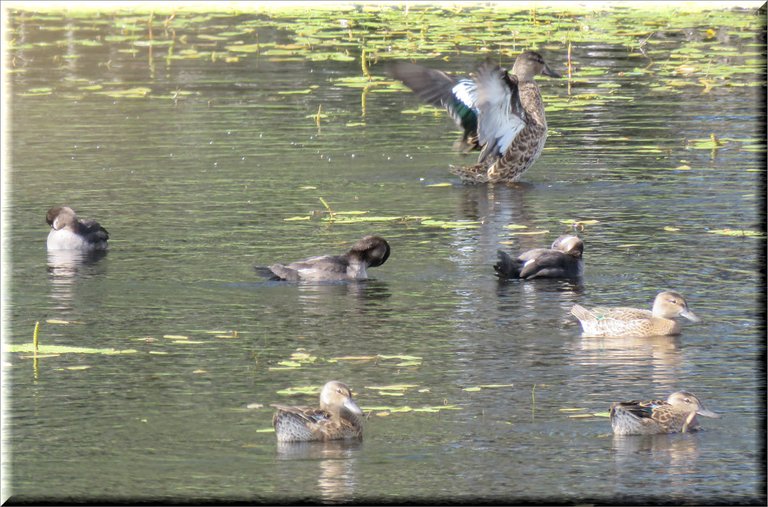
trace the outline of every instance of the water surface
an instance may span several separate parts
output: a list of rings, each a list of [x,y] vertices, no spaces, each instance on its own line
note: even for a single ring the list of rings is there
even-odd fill
[[[483,31],[505,66],[524,48],[472,16],[531,31],[531,11],[483,11],[452,18],[465,25],[421,31],[417,11],[387,8],[322,15],[312,11],[266,15],[250,13],[156,15],[150,45],[145,15],[10,12],[8,201],[4,199],[8,344],[28,343],[39,320],[41,344],[132,350],[131,355],[65,354],[33,360],[23,353],[6,353],[2,380],[11,390],[5,438],[12,447],[8,485],[15,501],[74,500],[409,501],[764,503],[764,232],[765,101],[764,17],[747,10],[691,18],[618,9],[610,14],[613,25],[586,35],[579,27],[598,24],[599,15],[538,12],[541,51],[552,67],[565,71],[568,34],[572,34],[573,81],[540,78],[551,132],[544,153],[518,187],[462,186],[447,167],[473,161],[450,151],[457,135],[445,113],[408,114],[420,104],[410,92],[385,85],[350,87],[341,79],[361,77],[360,39],[371,45],[370,73],[384,80],[386,62],[404,57],[396,41],[427,37],[409,50],[429,65],[449,71],[469,71],[487,55],[477,47]],[[284,396],[277,392],[290,387],[319,386],[333,378],[351,384],[359,404],[371,411],[362,445],[276,446],[269,403],[315,403],[315,396]],[[658,290],[679,290],[704,322],[685,325],[681,337],[583,339],[568,311],[573,304],[649,307]],[[605,412],[612,401],[666,396],[679,388],[692,391],[723,418],[703,421],[705,432],[650,438],[613,438]],[[392,256],[364,283],[307,285],[267,282],[257,277],[252,266],[342,251],[365,234],[379,234],[391,242]],[[586,273],[582,281],[499,282],[492,273],[497,249],[515,251],[547,245],[574,221],[584,226]],[[111,250],[98,260],[47,255],[45,210],[64,202],[109,229]],[[473,222],[473,227],[438,227],[413,218],[369,223],[287,219],[325,210],[321,197],[336,211],[365,211],[372,217],[414,217]],[[260,50],[242,53],[227,47],[258,43]],[[655,29],[632,35],[637,23]],[[100,93],[132,89],[137,96]]]

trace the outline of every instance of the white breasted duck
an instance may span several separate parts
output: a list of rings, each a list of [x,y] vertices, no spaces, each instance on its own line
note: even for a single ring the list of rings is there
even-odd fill
[[[74,210],[66,206],[57,206],[49,209],[46,216],[46,221],[51,227],[47,240],[47,250],[56,250],[104,251],[108,248],[107,241],[109,237],[107,230],[94,220],[78,218]]]

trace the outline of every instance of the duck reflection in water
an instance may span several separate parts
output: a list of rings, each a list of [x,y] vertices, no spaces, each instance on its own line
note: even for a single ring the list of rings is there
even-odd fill
[[[356,476],[358,455],[362,448],[362,442],[358,440],[335,440],[337,441],[314,442],[277,442],[277,459],[281,461],[294,460],[319,462],[320,471],[317,477],[317,489],[323,500],[336,502],[352,500],[357,489],[358,481]]]
[[[74,300],[73,289],[78,279],[99,275],[105,271],[105,265],[99,262],[108,254],[106,250],[85,251],[81,250],[49,250],[47,254],[47,267],[52,290],[50,295],[62,306],[58,309],[70,308],[70,303]]]

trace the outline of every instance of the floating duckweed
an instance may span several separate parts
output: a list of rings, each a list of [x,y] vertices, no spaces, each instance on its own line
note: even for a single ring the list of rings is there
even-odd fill
[[[521,231],[511,232],[508,234],[515,235],[539,235],[546,234],[550,232],[549,230],[540,230],[538,231]]]
[[[315,395],[320,393],[321,387],[319,386],[301,386],[299,387],[291,387],[284,389],[276,391],[277,394],[283,396],[306,395]]]
[[[418,384],[392,384],[394,385],[376,386],[365,386],[366,389],[376,390],[383,391],[397,391],[401,390],[404,391],[413,388],[418,387]]]
[[[715,229],[707,231],[709,233],[727,236],[738,237],[757,237],[759,238],[764,237],[763,233],[757,231],[741,229],[732,229],[726,228],[724,229]]]
[[[69,353],[84,354],[100,354],[107,355],[130,354],[138,352],[133,349],[129,349],[119,350],[111,348],[97,348],[77,347],[54,345],[39,345],[38,350],[38,354],[56,354],[56,355]],[[13,344],[9,345],[7,350],[12,353],[29,353],[34,352],[34,343],[26,343],[24,344]]]
[[[96,93],[108,96],[112,98],[143,98],[150,94],[152,90],[146,87],[137,87],[123,90],[97,91]]]

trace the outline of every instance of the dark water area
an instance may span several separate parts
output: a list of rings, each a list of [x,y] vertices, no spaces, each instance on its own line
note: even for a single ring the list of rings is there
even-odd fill
[[[438,501],[765,504],[765,14],[743,9],[692,16],[617,8],[608,14],[535,12],[539,39],[531,39],[531,10],[471,10],[466,14],[371,7],[336,13],[318,11],[154,14],[150,40],[146,14],[8,11],[6,185],[3,203],[4,346],[30,344],[35,322],[41,322],[40,344],[135,351],[123,354],[69,353],[32,359],[29,353],[6,351],[3,360],[5,483],[12,501],[340,501],[371,502]],[[490,53],[510,67],[515,55],[534,44],[551,66],[566,74],[568,43],[571,39],[572,79],[539,78],[551,132],[542,156],[517,186],[464,186],[448,169],[475,160],[450,149],[458,134],[444,112],[412,113],[421,105],[414,94],[387,81],[385,64],[417,54],[421,63],[449,72],[469,72]],[[271,429],[272,403],[312,404],[317,396],[280,394],[291,387],[319,386],[334,378],[350,384],[359,405],[368,412],[363,443],[278,446]],[[685,323],[680,337],[585,338],[569,311],[573,304],[650,308],[655,295],[664,288],[679,291],[703,322]],[[367,233],[387,238],[393,254],[365,283],[280,284],[259,278],[252,267],[344,250]],[[612,401],[664,397],[680,388],[692,391],[722,418],[703,420],[704,432],[650,437],[613,437],[606,413]],[[497,250],[518,251],[547,245],[580,222],[586,270],[582,280],[499,281],[492,272]],[[47,254],[45,211],[62,203],[99,222],[110,232],[110,252],[97,260]],[[361,44],[372,48],[364,58],[374,84],[354,84],[362,75]],[[323,198],[339,216],[336,222],[322,220]]]

